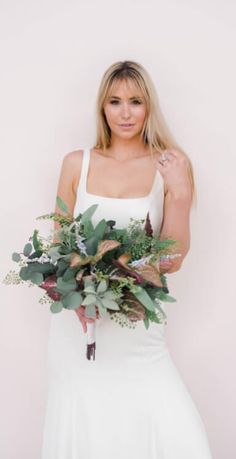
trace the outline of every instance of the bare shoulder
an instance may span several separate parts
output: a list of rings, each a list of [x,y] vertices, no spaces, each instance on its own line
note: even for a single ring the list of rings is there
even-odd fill
[[[64,155],[63,160],[63,169],[65,169],[70,176],[72,181],[72,187],[75,194],[79,183],[81,172],[82,163],[83,155],[83,149],[77,149],[79,150],[74,150],[69,152]]]
[[[81,149],[77,150],[74,150],[65,154],[63,160],[63,162],[67,164],[67,165],[72,167],[79,164],[82,164],[83,150]]]

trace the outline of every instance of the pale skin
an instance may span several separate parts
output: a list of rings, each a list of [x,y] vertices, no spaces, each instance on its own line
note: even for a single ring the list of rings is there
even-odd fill
[[[111,146],[104,152],[95,149],[91,149],[91,157],[87,183],[87,192],[96,195],[119,198],[134,198],[146,196],[150,192],[157,167],[164,178],[164,213],[160,235],[160,239],[171,238],[177,240],[179,244],[181,256],[163,263],[159,267],[161,272],[172,273],[180,269],[182,263],[190,247],[190,226],[191,188],[187,170],[188,160],[178,151],[172,149],[167,151],[169,160],[162,164],[159,162],[160,156],[158,152],[154,153],[155,164],[152,160],[148,149],[141,139],[140,134],[146,115],[146,106],[141,91],[131,84],[127,85],[125,81],[120,81],[115,87],[110,97],[104,105],[104,110],[108,124],[111,130]],[[76,201],[76,193],[79,182],[82,162],[82,149],[67,153],[64,157],[59,178],[57,193],[67,205],[71,214],[73,215]],[[80,306],[76,311],[85,333],[87,329],[87,323],[95,320],[84,316],[85,306]],[[124,123],[129,123],[133,126],[129,128],[119,126]],[[59,228],[59,224],[55,222],[55,229]],[[55,211],[60,213],[60,209],[56,206]]]

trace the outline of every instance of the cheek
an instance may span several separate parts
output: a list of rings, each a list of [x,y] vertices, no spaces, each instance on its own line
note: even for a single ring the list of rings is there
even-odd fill
[[[116,112],[114,111],[113,107],[108,106],[104,109],[104,113],[107,120],[109,123],[109,121],[112,122],[112,121],[115,117],[116,116]]]
[[[146,115],[146,111],[145,107],[141,106],[143,107],[139,107],[136,111],[136,119],[140,122],[144,122]]]

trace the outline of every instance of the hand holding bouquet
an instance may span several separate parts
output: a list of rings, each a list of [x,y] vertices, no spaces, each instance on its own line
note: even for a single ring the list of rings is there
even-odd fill
[[[4,282],[9,284],[23,282],[36,285],[45,290],[44,300],[51,303],[50,309],[52,313],[59,313],[63,308],[74,310],[78,313],[83,308],[85,316],[93,321],[87,324],[87,359],[95,358],[95,327],[96,319],[101,318],[107,314],[122,326],[135,328],[137,321],[143,320],[145,327],[148,328],[150,321],[158,323],[166,322],[166,316],[161,306],[161,301],[172,302],[176,301],[169,293],[165,276],[160,269],[160,262],[165,257],[173,258],[182,254],[172,253],[176,246],[177,242],[171,239],[160,240],[153,232],[148,213],[145,220],[130,219],[130,224],[125,228],[116,228],[116,221],[101,219],[94,228],[92,217],[98,206],[94,204],[76,217],[71,216],[65,203],[57,195],[57,202],[63,214],[53,213],[38,217],[38,219],[51,219],[60,223],[60,229],[55,231],[58,242],[52,242],[48,239],[46,245],[36,229],[25,246],[22,253],[13,252],[12,259],[20,265],[19,273],[11,272],[6,276]]]

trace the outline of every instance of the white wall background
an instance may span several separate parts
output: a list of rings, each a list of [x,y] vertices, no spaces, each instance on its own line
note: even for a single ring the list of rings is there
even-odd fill
[[[28,0],[1,2],[0,38],[1,42],[1,102],[0,106],[1,144],[1,280],[8,270],[18,267],[11,260],[11,253],[21,249],[35,227],[47,233],[51,224],[36,221],[36,217],[53,210],[60,167],[63,157],[67,152],[93,144],[95,132],[95,100],[100,79],[106,68],[117,60],[132,59],[142,63],[150,73],[157,89],[163,111],[176,138],[190,156],[193,162],[198,190],[198,208],[192,212],[192,232],[191,249],[181,270],[168,276],[171,292],[179,301],[167,306],[168,317],[167,338],[173,359],[192,395],[205,423],[214,459],[234,459],[236,455],[235,432],[236,417],[235,376],[235,295],[233,290],[234,280],[236,222],[235,217],[235,151],[233,140],[235,125],[235,29],[236,2],[228,0],[165,0],[95,1],[51,0],[37,2]],[[48,307],[37,303],[42,294],[35,288],[1,286],[0,365],[0,405],[1,409],[0,444],[0,456],[4,459],[40,459],[40,454],[47,385],[46,361],[50,314]]]

